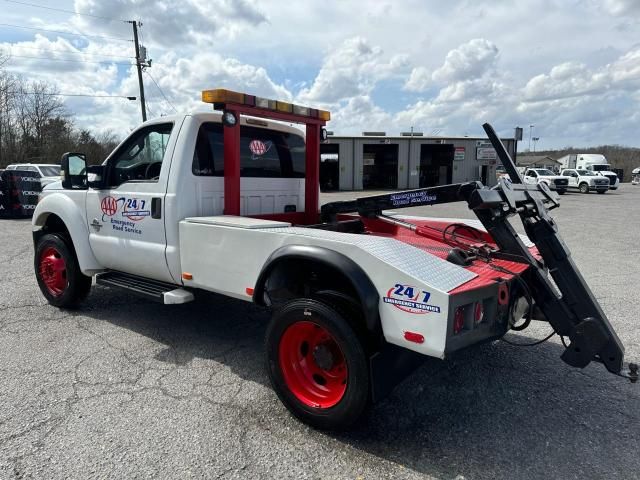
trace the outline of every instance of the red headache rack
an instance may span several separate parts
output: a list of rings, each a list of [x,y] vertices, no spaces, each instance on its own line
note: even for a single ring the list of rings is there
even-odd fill
[[[202,102],[213,104],[213,109],[222,111],[224,151],[224,215],[240,215],[240,115],[301,124],[305,124],[306,138],[305,161],[305,205],[304,212],[295,212],[268,216],[272,218],[284,219],[296,224],[313,224],[319,221],[319,167],[321,135],[330,116],[328,111],[316,109],[223,89],[215,89],[202,91]]]

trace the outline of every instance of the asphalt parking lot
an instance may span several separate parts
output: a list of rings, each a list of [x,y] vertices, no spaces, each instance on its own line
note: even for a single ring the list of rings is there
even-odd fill
[[[271,391],[263,365],[262,338],[269,315],[252,305],[212,295],[182,306],[161,306],[115,290],[95,286],[83,307],[76,311],[63,311],[47,305],[36,286],[29,221],[0,220],[0,478],[365,478],[522,479],[541,478],[637,478],[640,471],[640,383],[632,385],[594,363],[582,371],[570,368],[560,360],[561,346],[557,337],[537,347],[515,348],[501,341],[466,351],[447,361],[430,360],[370,411],[364,422],[349,433],[335,434],[314,431],[293,419]],[[627,359],[640,363],[640,339],[637,302],[640,291],[640,186],[622,185],[619,191],[600,195],[566,194],[554,215],[579,267],[627,348]],[[463,204],[406,210],[424,215],[474,217]],[[550,331],[548,325],[538,324],[520,334],[509,334],[510,340],[522,342],[544,337]],[[353,196],[349,193],[323,195],[324,201]]]

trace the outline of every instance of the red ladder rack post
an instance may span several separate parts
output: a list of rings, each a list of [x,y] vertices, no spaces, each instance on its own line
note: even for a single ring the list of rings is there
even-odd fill
[[[306,130],[305,168],[305,216],[307,225],[318,223],[319,197],[319,175],[320,153],[320,147],[319,143],[320,137],[320,125],[317,123],[306,123]]]
[[[223,126],[224,164],[224,207],[223,214],[240,216],[240,116],[239,112],[231,109],[225,111],[233,113],[237,120],[233,126],[227,125]]]

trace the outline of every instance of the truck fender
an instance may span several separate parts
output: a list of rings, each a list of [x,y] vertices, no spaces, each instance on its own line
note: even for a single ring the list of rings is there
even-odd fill
[[[322,247],[302,245],[286,245],[273,252],[266,261],[257,279],[253,295],[253,302],[259,305],[266,305],[264,297],[264,291],[267,279],[279,263],[285,260],[309,260],[335,269],[345,276],[352,286],[362,307],[365,322],[368,331],[374,333],[379,332],[380,324],[378,305],[379,305],[379,295],[373,283],[361,267],[348,257],[336,251]]]
[[[56,193],[52,193],[42,198],[35,209],[32,221],[32,226],[34,243],[46,232],[43,229],[50,215],[55,215],[61,219],[69,233],[78,260],[79,266],[82,272],[89,275],[96,271],[105,269],[98,262],[93,253],[89,241],[89,231],[84,213],[81,209],[72,199],[65,195]],[[84,199],[82,204],[84,207]]]

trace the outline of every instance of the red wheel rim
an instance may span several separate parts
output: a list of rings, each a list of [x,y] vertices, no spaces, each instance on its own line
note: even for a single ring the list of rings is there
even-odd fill
[[[279,346],[279,364],[287,386],[297,399],[306,405],[316,408],[329,408],[339,403],[345,393],[347,385],[348,369],[343,353],[333,336],[324,328],[310,321],[298,321],[287,328],[281,338]]]
[[[47,289],[50,294],[57,297],[62,295],[67,287],[67,274],[65,261],[60,252],[54,247],[48,247],[41,253],[39,261],[39,274]]]

